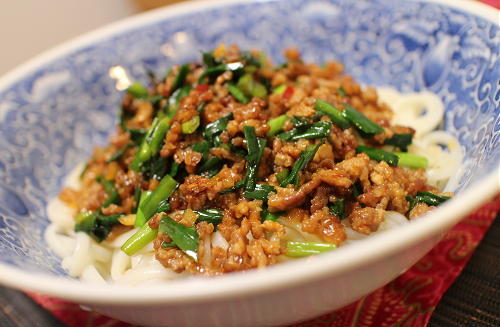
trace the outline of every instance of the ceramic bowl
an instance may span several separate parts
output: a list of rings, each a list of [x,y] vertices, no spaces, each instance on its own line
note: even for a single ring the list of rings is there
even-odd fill
[[[500,190],[500,129],[499,82],[500,64],[498,46],[500,38],[497,11],[471,1],[453,1],[452,7],[441,1],[413,1],[288,0],[284,1],[209,1],[180,4],[127,19],[74,40],[41,55],[3,77],[0,82],[0,283],[13,287],[32,290],[81,303],[107,315],[136,324],[156,326],[260,326],[290,323],[322,314],[348,304],[388,282],[406,270],[436,244],[442,235],[465,215]],[[125,68],[134,79],[147,81],[146,67],[161,74],[171,65],[199,58],[201,50],[211,49],[221,42],[263,50],[278,64],[283,48],[294,45],[299,47],[305,60],[321,63],[329,59],[342,60],[347,71],[363,84],[394,86],[402,91],[429,90],[441,98],[446,108],[444,128],[458,138],[465,153],[462,172],[456,187],[457,196],[427,216],[410,224],[361,241],[357,245],[343,248],[327,254],[275,266],[264,270],[233,274],[208,280],[201,278],[174,281],[157,286],[133,287],[85,284],[69,277],[61,267],[60,260],[47,246],[42,235],[48,224],[45,208],[49,199],[57,195],[64,176],[89,155],[93,146],[104,144],[113,131],[121,94],[108,74],[110,67],[119,65]]]

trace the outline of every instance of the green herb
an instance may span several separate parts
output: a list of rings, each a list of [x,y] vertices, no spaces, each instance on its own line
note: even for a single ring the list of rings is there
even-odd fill
[[[271,212],[266,209],[265,208],[262,212],[261,210],[261,220],[264,221],[268,220],[276,222],[279,217],[286,213],[283,211],[275,212]]]
[[[340,95],[345,97],[346,95],[347,97],[347,94],[345,90],[341,85],[338,90],[338,92]]]
[[[240,88],[233,84],[229,83],[227,86],[229,93],[238,101],[245,104],[249,102],[249,99],[248,99]]]
[[[245,191],[252,191],[256,188],[257,175],[261,158],[263,154],[267,141],[266,139],[256,137],[255,128],[251,126],[244,126],[244,135],[247,142],[247,152],[248,150],[247,160],[245,180]]]
[[[207,173],[205,174],[210,178],[216,175],[222,168],[224,163],[224,160],[220,158],[216,157],[212,157],[205,161],[201,167],[197,169],[197,174]]]
[[[107,195],[107,199],[105,201],[102,205],[103,208],[109,207],[112,204],[118,204],[122,201],[117,190],[113,182],[107,180],[102,176],[98,176],[96,179],[103,187]]]
[[[221,210],[208,208],[210,209],[196,210],[193,211],[198,214],[198,218],[196,222],[207,221],[205,222],[211,223],[215,226],[216,226],[221,222],[223,218],[223,214]]]
[[[163,233],[168,235],[176,245],[178,247],[189,256],[197,262],[197,254],[199,242],[199,236],[194,227],[187,227],[175,221],[169,217],[165,217],[160,220],[159,232]]]
[[[218,76],[226,71],[230,71],[235,72],[242,70],[244,68],[244,64],[241,62],[233,62],[231,63],[225,64],[209,67],[203,72],[198,81],[198,84],[203,84],[206,80],[208,77],[210,82],[213,82]]]
[[[280,171],[280,172],[276,174],[276,177],[279,183],[281,184],[289,175],[289,169],[286,168]]]
[[[315,108],[317,111],[322,113],[328,116],[334,124],[338,126],[343,129],[349,128],[350,127],[350,123],[340,110],[336,109],[335,107],[328,103],[324,101],[320,100],[316,100],[315,104]]]
[[[307,165],[313,158],[319,148],[324,142],[320,142],[319,144],[313,145],[308,146],[304,151],[302,151],[299,157],[294,164],[290,173],[287,178],[280,183],[280,187],[285,187],[290,184],[298,186],[299,180],[299,172],[304,169]]]
[[[200,116],[198,115],[196,115],[188,121],[183,123],[182,123],[181,127],[183,135],[184,134],[190,134],[194,133],[199,126],[200,124]]]
[[[121,250],[129,256],[133,255],[150,243],[156,238],[158,231],[157,229],[152,229],[149,224],[145,224],[134,234],[122,245]]]
[[[157,211],[162,201],[167,200],[173,193],[178,186],[179,185],[170,175],[166,175],[160,182],[153,192],[148,196],[144,200],[139,207],[139,210],[143,213],[145,221],[148,221]]]
[[[207,141],[201,141],[203,142],[199,142],[192,145],[191,148],[194,151],[201,153],[203,157],[203,160],[206,160],[208,157],[208,155],[210,147],[211,147],[209,142]]]
[[[327,243],[305,242],[293,242],[289,241],[286,246],[286,255],[290,257],[303,257],[320,254],[326,252],[336,249],[336,245]]]
[[[148,92],[147,88],[140,83],[138,82],[134,82],[127,88],[126,92],[132,96],[137,99],[140,99],[147,98],[149,93]]]
[[[269,193],[274,192],[276,192],[275,188],[271,185],[265,184],[256,184],[255,189],[250,191],[245,191],[244,196],[247,198],[265,201],[269,200],[268,199]]]
[[[98,242],[101,242],[106,239],[110,232],[113,226],[119,223],[118,219],[122,216],[122,214],[112,215],[107,216],[97,211],[90,211],[79,215],[81,216],[77,218],[77,223],[74,228],[75,232],[85,232]]]
[[[272,94],[283,94],[285,91],[287,87],[287,85],[286,84],[282,84],[275,88],[272,92]]]
[[[186,77],[190,70],[189,65],[185,64],[180,67],[179,71],[175,77],[173,82],[171,91],[172,93],[179,88],[182,87],[185,81]]]
[[[360,145],[360,146],[356,147],[356,152],[359,153],[366,153],[369,157],[371,159],[377,161],[384,161],[388,163],[388,164],[392,166],[396,166],[398,165],[399,157],[393,153],[381,150]]]
[[[410,133],[405,133],[401,134],[395,134],[390,138],[384,140],[384,144],[387,145],[391,145],[400,148],[402,152],[407,152],[408,145],[409,146],[412,142],[412,138],[414,136]]]
[[[423,168],[427,168],[428,164],[428,161],[425,157],[413,154],[402,152],[394,152],[395,155],[399,158],[398,162],[398,166],[411,168],[414,169]]]
[[[358,130],[362,132],[364,136],[372,136],[372,135],[381,133],[385,130],[381,126],[370,120],[363,114],[350,106],[350,105],[344,103],[345,109],[342,113],[344,117],[352,123]]]
[[[228,123],[231,118],[232,120],[232,113],[222,117],[215,121],[206,125],[202,133],[204,139],[213,144],[215,143],[215,138],[224,131],[225,131]]]
[[[170,126],[171,118],[165,117],[160,120],[157,118],[155,118],[150,129],[142,141],[138,151],[135,156],[129,168],[135,171],[139,171],[142,164],[158,153],[164,141],[164,137]]]
[[[279,133],[282,129],[284,125],[289,118],[289,117],[285,115],[281,115],[281,116],[276,117],[268,121],[267,124],[270,128],[268,132],[267,133],[268,136],[273,136]]]
[[[328,206],[330,214],[334,215],[342,219],[346,218],[346,212],[345,203],[345,199],[341,198],[342,199],[336,199],[332,204],[331,202]]]
[[[325,121],[321,121],[316,123],[300,125],[290,131],[284,132],[278,135],[281,140],[288,141],[296,141],[302,139],[311,139],[324,138],[328,136],[330,132],[331,126],[331,122]]]
[[[237,81],[237,86],[246,96],[250,97],[254,97],[263,98],[267,95],[267,91],[266,87],[262,84],[254,80],[253,75],[247,73],[239,78],[238,83]]]
[[[410,211],[414,208],[417,203],[424,203],[430,206],[437,206],[450,199],[450,197],[446,196],[439,195],[429,192],[417,192],[417,196],[413,197],[410,195],[406,196],[407,201],[409,201],[410,205],[409,211]]]

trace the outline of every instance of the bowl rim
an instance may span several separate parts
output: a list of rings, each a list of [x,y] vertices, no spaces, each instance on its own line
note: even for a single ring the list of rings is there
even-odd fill
[[[0,284],[19,289],[28,290],[82,303],[107,304],[147,305],[156,303],[178,305],[184,303],[233,297],[239,297],[271,292],[289,287],[297,286],[336,274],[342,273],[368,263],[374,262],[403,248],[411,247],[423,239],[433,236],[442,236],[446,230],[461,220],[467,214],[500,191],[500,163],[493,171],[441,206],[424,217],[407,225],[378,234],[359,242],[355,246],[341,247],[333,252],[306,259],[288,262],[269,267],[264,270],[254,270],[235,273],[213,278],[207,284],[205,278],[187,278],[164,283],[137,287],[114,284],[102,284],[87,283],[62,277],[51,276],[47,274],[27,272],[0,262]],[[236,0],[214,0],[209,2],[201,2],[189,1],[168,6],[122,19],[63,43],[35,57],[24,64],[10,71],[0,78],[0,93],[34,71],[58,58],[95,43],[136,28],[151,25],[163,20],[186,14],[245,3],[257,3],[263,0],[240,1]],[[449,3],[445,0],[416,0],[454,8],[481,17],[498,25],[498,10],[481,3],[464,0],[459,0]]]

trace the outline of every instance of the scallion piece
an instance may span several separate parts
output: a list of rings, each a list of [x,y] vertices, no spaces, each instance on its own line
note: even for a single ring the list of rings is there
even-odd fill
[[[198,218],[195,222],[207,221],[205,222],[211,223],[215,226],[216,226],[222,221],[223,215],[222,211],[217,209],[213,209],[209,208],[209,209],[198,210],[194,210],[194,212],[198,214]]]
[[[109,207],[112,204],[119,204],[121,200],[118,192],[112,181],[106,180],[103,176],[99,176],[98,175],[97,180],[103,187],[107,195],[107,198],[102,205],[103,208]]]
[[[215,145],[216,137],[224,131],[225,131],[228,123],[230,119],[234,116],[230,113],[230,114],[226,115],[211,123],[207,124],[203,130],[202,134],[203,136],[210,144]]]
[[[409,201],[410,205],[409,211],[410,211],[414,208],[417,203],[424,203],[430,206],[437,206],[450,199],[450,197],[448,196],[439,195],[429,192],[417,192],[416,196],[415,197],[409,196],[411,195],[406,196],[406,200]]]
[[[394,152],[395,155],[399,158],[398,162],[398,166],[411,168],[414,169],[423,168],[427,168],[428,164],[428,160],[425,157],[417,155],[404,152]]]
[[[286,168],[280,171],[280,172],[276,174],[276,177],[279,183],[281,184],[288,176],[290,172],[289,173],[289,169]]]
[[[175,221],[168,216],[161,219],[159,228],[159,232],[163,233],[168,235],[177,246],[190,257],[197,261],[197,255],[199,240],[199,236],[194,227],[188,227]]]
[[[149,224],[145,224],[134,234],[122,245],[121,250],[129,256],[133,255],[143,248],[155,239],[157,235],[158,231],[157,229],[152,229]]]
[[[304,151],[302,151],[299,157],[294,164],[290,173],[287,178],[280,183],[280,187],[285,187],[290,184],[298,186],[299,180],[299,172],[304,169],[307,165],[313,158],[319,148],[324,142],[320,142],[319,144],[313,145],[308,146]]]
[[[260,200],[265,201],[267,201],[270,192],[276,192],[275,188],[271,185],[265,184],[256,184],[255,189],[250,191],[245,191],[244,196],[247,198]]]
[[[134,82],[127,88],[126,92],[131,95],[135,98],[140,99],[147,98],[149,93],[148,92],[147,88],[140,83],[138,82]]]
[[[133,171],[138,171],[143,163],[148,160],[157,153],[158,153],[164,140],[165,135],[170,126],[171,117],[165,117],[160,120],[156,118],[153,122],[151,127],[146,135],[142,141],[138,151],[135,156],[130,167]]]
[[[182,87],[185,81],[186,77],[190,70],[189,65],[185,64],[180,67],[179,71],[175,77],[172,86],[171,93],[172,93],[179,88]]]
[[[345,199],[341,198],[340,199],[336,199],[334,202],[329,204],[328,206],[330,214],[334,215],[342,219],[346,218],[345,201]]]
[[[267,123],[267,124],[270,128],[268,132],[267,131],[267,136],[273,136],[279,133],[282,129],[284,125],[289,118],[289,117],[285,115],[283,115],[270,119]]]
[[[285,141],[296,141],[302,139],[311,139],[324,138],[328,136],[330,132],[332,123],[327,121],[322,121],[315,123],[311,124],[307,124],[301,125],[289,131],[279,134],[278,138]]]
[[[381,150],[360,145],[360,146],[356,147],[356,152],[359,153],[366,153],[369,157],[371,159],[377,161],[384,161],[388,163],[388,164],[392,166],[396,166],[398,165],[399,157],[393,153]]]
[[[271,212],[266,209],[265,208],[262,212],[261,210],[261,220],[264,221],[269,220],[274,221],[276,222],[279,217],[285,213],[284,211],[276,212]]]
[[[152,191],[142,191],[140,197],[139,202],[136,214],[136,218],[134,224],[134,226],[139,227],[143,226],[147,221],[143,212],[141,209],[141,206],[152,193]]]
[[[369,119],[363,114],[350,106],[350,105],[344,103],[345,109],[342,113],[344,117],[352,123],[356,128],[367,136],[371,136],[374,134],[382,133],[384,130],[382,127]]]
[[[305,242],[301,242],[289,241],[286,246],[286,255],[290,257],[303,257],[320,254],[326,252],[336,249],[336,245],[327,243]]]
[[[170,175],[165,175],[151,195],[147,197],[143,203],[139,206],[139,210],[143,212],[145,220],[149,220],[156,211],[158,207],[162,201],[168,199],[179,185]]]
[[[261,158],[265,148],[267,140],[261,138],[257,138],[254,127],[250,126],[244,126],[244,135],[247,142],[247,149],[248,153],[247,160],[245,180],[245,191],[253,191],[255,188],[257,179],[257,175]]]
[[[390,138],[384,140],[384,144],[387,145],[391,145],[400,148],[402,152],[407,152],[407,149],[410,144],[412,144],[412,139],[413,135],[410,133],[405,133],[401,134],[395,134]]]
[[[350,123],[342,113],[342,112],[330,104],[324,101],[320,100],[316,100],[315,105],[315,109],[320,112],[326,115],[331,119],[334,124],[342,128],[343,129],[349,128],[350,127]]]
[[[198,115],[196,115],[188,121],[184,122],[181,126],[182,132],[184,134],[190,134],[194,133],[199,126],[200,124],[200,116]]]
[[[287,87],[287,85],[286,84],[282,84],[275,88],[272,92],[272,94],[280,94],[284,93]]]
[[[245,95],[242,90],[235,85],[233,84],[227,84],[227,87],[230,94],[238,101],[245,104],[249,102],[249,100]]]

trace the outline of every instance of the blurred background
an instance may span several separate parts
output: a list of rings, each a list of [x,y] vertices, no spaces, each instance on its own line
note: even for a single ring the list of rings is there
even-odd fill
[[[0,39],[2,43],[0,66],[0,76],[43,51],[81,34],[125,17],[141,12],[182,1],[183,0],[42,0],[20,0],[14,1],[0,0]]]

